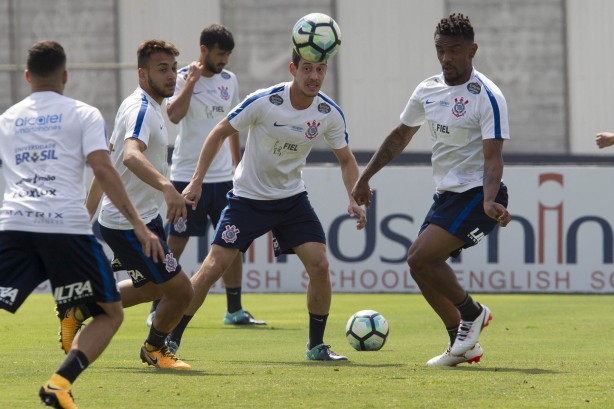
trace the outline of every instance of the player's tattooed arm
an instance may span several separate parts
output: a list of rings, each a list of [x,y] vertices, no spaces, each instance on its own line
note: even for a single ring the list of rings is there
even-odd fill
[[[396,128],[391,131],[375,154],[373,156],[363,171],[352,191],[352,195],[359,205],[369,206],[372,192],[369,186],[369,179],[400,154],[410,141],[420,126],[410,127],[400,123]]]
[[[398,156],[403,151],[419,128],[419,126],[414,127],[410,127],[400,123],[396,128],[391,131],[375,154],[370,160],[362,174],[361,178],[365,177],[369,179],[381,169]]]

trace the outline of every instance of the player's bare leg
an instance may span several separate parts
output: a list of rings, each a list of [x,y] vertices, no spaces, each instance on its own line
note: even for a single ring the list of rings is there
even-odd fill
[[[309,277],[309,282],[307,288],[307,306],[310,318],[309,325],[309,340],[307,344],[306,357],[307,360],[347,360],[347,357],[334,353],[330,348],[330,346],[325,344],[323,339],[331,304],[332,292],[330,277],[329,263],[326,254],[326,246],[322,243],[311,242],[303,244],[294,248],[295,252],[301,260],[306,270]]]

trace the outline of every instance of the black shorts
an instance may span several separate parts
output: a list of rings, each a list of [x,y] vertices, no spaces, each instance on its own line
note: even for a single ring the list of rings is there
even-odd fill
[[[203,183],[201,196],[197,205],[196,210],[192,210],[192,206],[187,206],[187,222],[185,226],[186,230],[178,232],[174,225],[169,224],[169,235],[182,237],[201,236],[205,236],[209,220],[215,229],[221,214],[227,203],[226,195],[233,188],[232,181],[211,183]],[[172,181],[177,191],[181,193],[189,183],[185,182]]]
[[[16,312],[31,292],[46,279],[50,281],[56,304],[61,310],[75,305],[99,302],[106,303],[119,301],[120,297],[114,275],[109,262],[100,244],[93,235],[60,234],[56,233],[40,233],[17,231],[0,231],[0,303],[0,307],[12,313]]]
[[[483,187],[480,186],[461,193],[452,192],[436,193],[433,197],[434,202],[421,226],[420,233],[431,223],[437,225],[465,242],[464,249],[475,245],[495,228],[498,222],[485,214],[483,207]],[[502,182],[495,201],[507,207],[508,203],[507,187]]]
[[[228,192],[228,203],[222,214],[221,219],[216,229],[212,243],[229,248],[238,248],[243,252],[247,251],[253,240],[272,230],[275,256],[294,253],[293,248],[304,243],[313,242],[326,243],[325,235],[322,225],[308,199],[307,191],[291,197],[275,200],[254,200],[236,196],[232,192]]]
[[[158,236],[166,254],[166,260],[156,263],[150,258],[143,253],[141,245],[134,234],[134,230],[122,230],[110,229],[100,225],[100,233],[113,252],[114,256],[131,277],[134,287],[138,287],[142,286],[148,282],[152,282],[156,284],[161,284],[168,281],[181,272],[181,267],[168,247],[161,217],[159,216],[146,225],[147,227]]]

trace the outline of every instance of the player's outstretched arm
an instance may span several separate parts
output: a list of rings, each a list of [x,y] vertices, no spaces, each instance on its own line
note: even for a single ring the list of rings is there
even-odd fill
[[[156,262],[164,260],[165,254],[158,237],[152,232],[147,227],[130,200],[119,174],[111,162],[108,151],[103,150],[93,152],[88,155],[87,159],[94,173],[95,179],[101,190],[105,192],[111,201],[133,226],[136,236],[142,246],[144,254],[151,258]]]
[[[213,128],[207,137],[201,150],[196,168],[191,180],[187,187],[183,190],[182,195],[188,200],[193,202],[193,209],[196,210],[196,204],[199,200],[202,192],[202,185],[204,177],[214,158],[219,151],[226,137],[237,133],[237,130],[233,128],[226,117]]]
[[[349,199],[348,213],[351,217],[357,216],[358,218],[355,228],[360,229],[364,228],[367,222],[365,209],[358,204],[352,195],[352,188],[355,184],[359,175],[359,171],[355,157],[347,145],[343,148],[333,150],[339,162],[341,170],[343,182]]]
[[[420,126],[410,127],[400,123],[396,128],[392,130],[366,166],[352,190],[352,195],[359,205],[369,206],[372,193],[368,183],[371,178],[375,174],[400,154],[409,143]]]

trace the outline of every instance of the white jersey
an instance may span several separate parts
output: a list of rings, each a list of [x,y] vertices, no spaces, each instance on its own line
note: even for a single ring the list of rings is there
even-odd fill
[[[432,138],[432,159],[433,173],[437,191],[463,192],[475,187],[483,186],[484,159],[483,152],[483,139],[509,139],[509,130],[507,106],[504,96],[496,85],[477,70],[473,70],[469,81],[461,85],[451,86],[446,84],[442,73],[427,79],[417,86],[400,117],[402,123],[408,126],[421,126],[426,119]]]
[[[128,194],[142,219],[147,223],[156,218],[164,199],[162,192],[154,188],[140,179],[123,164],[124,140],[131,138],[136,138],[140,140],[146,145],[146,149],[143,153],[156,170],[166,177],[168,168],[167,160],[168,150],[168,137],[165,122],[161,112],[161,106],[139,87],[127,98],[123,101],[116,115],[114,129],[110,141],[113,146],[111,154],[111,160],[119,172]],[[132,225],[113,204],[108,197],[104,194],[98,222],[105,227],[120,230],[134,229]]]
[[[238,166],[233,179],[233,193],[238,196],[259,200],[270,200],[286,198],[306,190],[301,174],[308,155],[317,138],[324,137],[331,149],[340,149],[348,145],[348,136],[344,117],[340,108],[322,92],[317,95],[308,109],[298,110],[292,107],[290,100],[290,81],[252,93],[228,115],[231,126],[239,131],[248,131],[247,141],[242,159]]]
[[[195,85],[191,98],[189,108],[184,118],[179,123],[179,133],[176,140],[172,157],[171,172],[171,181],[189,182],[195,170],[199,155],[206,138],[215,125],[223,119],[239,102],[239,94],[238,83],[235,75],[229,71],[224,70],[220,73],[209,78],[202,75]],[[233,175],[233,163],[228,139],[226,139],[222,147],[211,164],[203,181],[205,183],[214,183],[230,181]],[[185,76],[189,67],[184,67],[178,73],[174,99],[185,85]]]
[[[74,234],[92,234],[90,219],[84,204],[86,195],[84,172],[87,155],[98,150],[109,151],[104,121],[98,109],[81,102],[51,91],[33,93],[0,116],[0,152],[6,182],[2,207],[0,211],[0,230],[13,230],[33,232]]]

